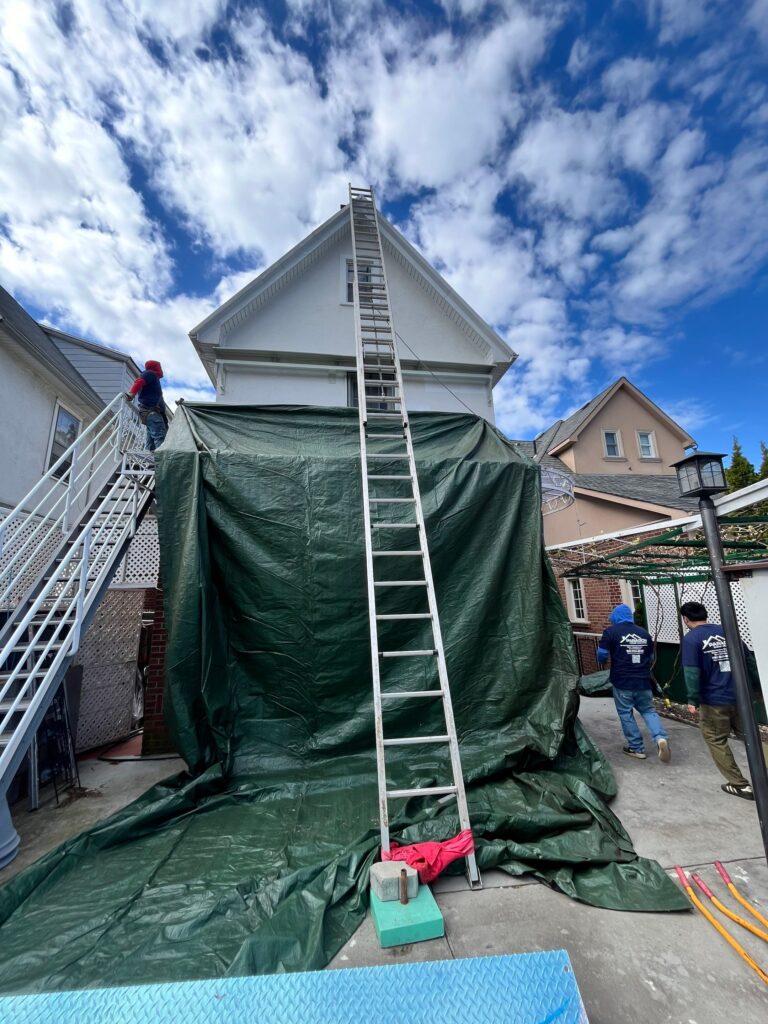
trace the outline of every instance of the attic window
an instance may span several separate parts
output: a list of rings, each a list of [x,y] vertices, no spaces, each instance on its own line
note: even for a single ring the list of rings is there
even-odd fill
[[[354,260],[348,257],[345,261],[345,270],[344,291],[345,297],[344,301],[349,304],[353,304],[354,300]],[[361,265],[360,270],[360,284],[370,283],[371,266]]]
[[[653,459],[657,457],[654,433],[653,431],[637,431],[639,453],[641,458]]]
[[[617,430],[603,430],[603,435],[604,453],[606,458],[622,458],[622,452],[620,432]]]

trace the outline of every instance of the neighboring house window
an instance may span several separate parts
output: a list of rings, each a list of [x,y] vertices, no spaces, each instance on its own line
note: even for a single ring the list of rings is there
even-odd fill
[[[580,622],[587,622],[587,609],[583,583],[582,579],[566,579],[566,584],[568,601],[567,601],[569,617],[571,621]]]
[[[622,452],[620,432],[615,430],[603,430],[603,439],[605,456],[609,458],[618,458],[622,456]]]
[[[50,469],[64,453],[75,441],[80,431],[81,421],[71,412],[57,403],[55,411],[49,455],[46,468]],[[57,469],[55,475],[60,478],[66,471],[70,464],[70,459]]]
[[[345,284],[344,293],[346,297],[345,301],[351,305],[354,301],[354,259],[347,258],[344,263],[345,269]],[[361,265],[360,270],[360,284],[370,283],[371,279],[371,269],[369,265]]]
[[[654,433],[653,431],[637,431],[639,453],[641,458],[645,458],[652,459],[657,457]]]
[[[347,373],[347,401],[348,407],[354,408],[358,407],[357,373]],[[366,385],[366,394],[369,398],[379,396],[390,397],[394,395],[396,388],[382,385]],[[368,410],[381,411],[397,411],[396,407],[390,404],[368,402],[367,406]],[[394,373],[382,373],[383,380],[395,382]]]
[[[639,580],[621,580],[620,583],[623,601],[627,604],[634,610],[638,603],[642,602],[642,586]]]

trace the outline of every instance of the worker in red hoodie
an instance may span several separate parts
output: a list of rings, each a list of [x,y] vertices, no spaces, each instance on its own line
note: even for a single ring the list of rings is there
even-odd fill
[[[138,394],[138,405],[140,418],[147,428],[147,448],[153,452],[164,442],[168,427],[167,414],[160,379],[164,376],[161,364],[155,360],[147,360],[145,364],[144,372],[135,380],[125,397],[130,401]]]

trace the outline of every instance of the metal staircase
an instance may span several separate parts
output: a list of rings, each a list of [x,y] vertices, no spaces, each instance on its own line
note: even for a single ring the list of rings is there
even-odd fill
[[[461,830],[471,830],[464,784],[410,428],[405,403],[401,368],[396,343],[373,190],[349,187],[349,203],[354,261],[354,302],[358,399],[373,687],[381,840],[383,851],[389,851],[389,801],[417,797],[434,797],[441,801],[456,799]],[[433,744],[448,750],[451,776],[443,785],[411,788],[389,788],[385,750],[397,746],[424,746]],[[385,736],[384,712],[406,702],[439,701],[442,705],[444,732],[423,736]],[[384,668],[406,664],[399,659],[421,659],[432,665],[421,677],[435,679],[418,689],[403,689],[397,672],[384,672]],[[397,640],[398,628],[410,621],[423,624],[430,635],[427,648],[401,648]],[[413,594],[412,611],[387,612],[385,600]],[[465,858],[470,886],[481,886],[474,851]],[[415,537],[416,546],[389,546],[386,537]],[[405,566],[395,580],[380,571],[383,563]],[[426,597],[426,609],[416,596]]]
[[[73,443],[22,501],[0,523],[0,804],[4,804],[6,793],[25,755],[29,757],[30,808],[38,805],[36,733],[79,647],[80,640],[151,501],[154,489],[154,459],[144,448],[144,429],[134,408],[119,394]]]

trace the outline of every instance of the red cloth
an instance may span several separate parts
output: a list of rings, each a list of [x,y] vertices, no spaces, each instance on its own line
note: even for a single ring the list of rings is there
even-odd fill
[[[392,843],[389,851],[382,851],[382,861],[403,861],[417,869],[420,882],[425,885],[432,881],[452,862],[471,853],[474,848],[473,838],[471,830],[464,830],[454,838],[441,842],[427,842],[404,846]]]

